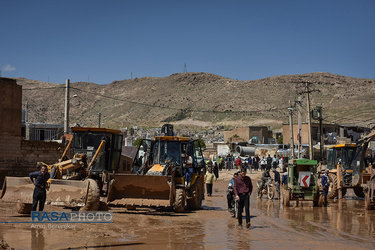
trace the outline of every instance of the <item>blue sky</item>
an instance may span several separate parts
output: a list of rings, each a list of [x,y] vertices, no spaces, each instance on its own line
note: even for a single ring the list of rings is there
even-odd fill
[[[98,1],[68,0],[60,1],[0,0],[0,21],[1,25],[0,54],[0,67],[3,77],[23,77],[35,80],[62,83],[69,78],[71,82],[84,81],[107,84],[113,81],[145,76],[162,77],[177,73],[183,72],[185,62],[188,72],[205,72],[240,80],[254,80],[278,75],[299,74],[315,72],[325,72],[361,78],[375,78],[375,14],[375,1],[371,0],[350,1],[344,0],[298,0],[293,1],[253,0],[172,1],[138,0],[130,1],[124,0]]]

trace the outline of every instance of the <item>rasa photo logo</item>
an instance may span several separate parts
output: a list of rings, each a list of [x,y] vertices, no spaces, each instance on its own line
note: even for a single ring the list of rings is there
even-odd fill
[[[113,223],[113,213],[105,211],[89,211],[81,212],[77,211],[69,212],[49,212],[33,211],[31,214],[31,222],[34,223]]]

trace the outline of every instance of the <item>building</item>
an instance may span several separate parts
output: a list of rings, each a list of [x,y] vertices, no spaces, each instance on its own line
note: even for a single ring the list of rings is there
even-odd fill
[[[5,176],[28,176],[29,173],[36,170],[37,162],[44,162],[48,164],[55,163],[61,156],[65,145],[54,142],[42,142],[23,140],[21,134],[22,136],[22,86],[17,84],[16,80],[7,78],[0,78],[0,84],[2,92],[0,96],[0,186],[2,186]]]
[[[366,129],[362,127],[342,125],[332,124],[326,124],[322,123],[323,137],[323,144],[327,145],[330,144],[335,144],[341,141],[342,143],[351,142],[355,142]],[[301,133],[302,134],[298,135],[298,124],[293,124],[293,138],[294,144],[298,144],[298,139],[301,135],[301,144],[309,144],[308,133],[308,123],[306,122],[302,124],[302,128]],[[319,123],[312,123],[311,126],[312,139],[313,145],[317,144],[320,140],[319,139]],[[290,127],[288,123],[283,123],[283,144],[290,144]]]
[[[268,144],[269,132],[268,127],[264,126],[246,126],[248,127],[236,128],[235,129],[228,131],[224,131],[224,142],[227,143],[238,142],[255,143]]]
[[[61,137],[64,133],[64,125],[62,124],[58,124],[36,123],[31,123],[27,122],[22,124],[22,136],[25,140],[36,141],[42,141],[57,140],[61,138]]]

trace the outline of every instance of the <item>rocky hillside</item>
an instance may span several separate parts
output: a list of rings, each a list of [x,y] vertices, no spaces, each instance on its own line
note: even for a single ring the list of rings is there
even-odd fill
[[[372,113],[375,109],[373,99],[375,92],[375,80],[356,78],[326,73],[315,73],[296,75],[285,75],[250,81],[240,81],[206,73],[178,73],[167,77],[157,78],[148,77],[117,81],[104,85],[99,85],[94,83],[80,82],[71,83],[70,98],[70,110],[71,124],[78,123],[87,126],[98,126],[98,112],[102,113],[102,121],[104,125],[112,128],[121,128],[134,125],[143,126],[158,126],[162,123],[169,122],[176,124],[201,126],[222,125],[229,127],[248,125],[267,125],[276,130],[281,128],[282,123],[288,121],[288,115],[289,99],[293,104],[299,95],[303,96],[304,116],[306,113],[306,82],[309,83],[311,106],[323,105],[325,122],[366,126],[375,121]],[[18,77],[17,82],[23,86],[23,103],[28,102],[29,122],[63,123],[64,117],[65,84],[55,84],[26,79]]]

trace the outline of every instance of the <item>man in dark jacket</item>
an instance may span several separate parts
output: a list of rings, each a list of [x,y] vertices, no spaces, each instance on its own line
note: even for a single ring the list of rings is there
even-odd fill
[[[278,198],[280,199],[280,174],[274,167],[272,170],[274,174],[275,187],[278,194]]]
[[[241,171],[240,176],[239,176],[235,179],[234,188],[234,192],[236,196],[237,201],[239,202],[238,215],[238,219],[239,227],[242,227],[242,212],[244,207],[245,207],[246,219],[246,227],[249,228],[251,224],[250,223],[250,209],[249,211],[250,203],[250,196],[252,192],[253,188],[252,182],[250,177],[246,176],[246,172],[247,172],[246,168],[242,168]]]
[[[323,197],[323,205],[326,206],[327,206],[328,202],[328,200],[327,198],[330,184],[329,175],[328,177],[329,171],[327,168],[325,172],[322,176],[321,181],[323,189],[322,195]]]
[[[43,165],[40,171],[33,172],[28,175],[35,186],[33,194],[33,198],[32,211],[36,211],[38,203],[39,203],[39,211],[43,211],[45,202],[46,200],[46,192],[47,182],[50,177],[50,174],[48,173],[47,166]]]

